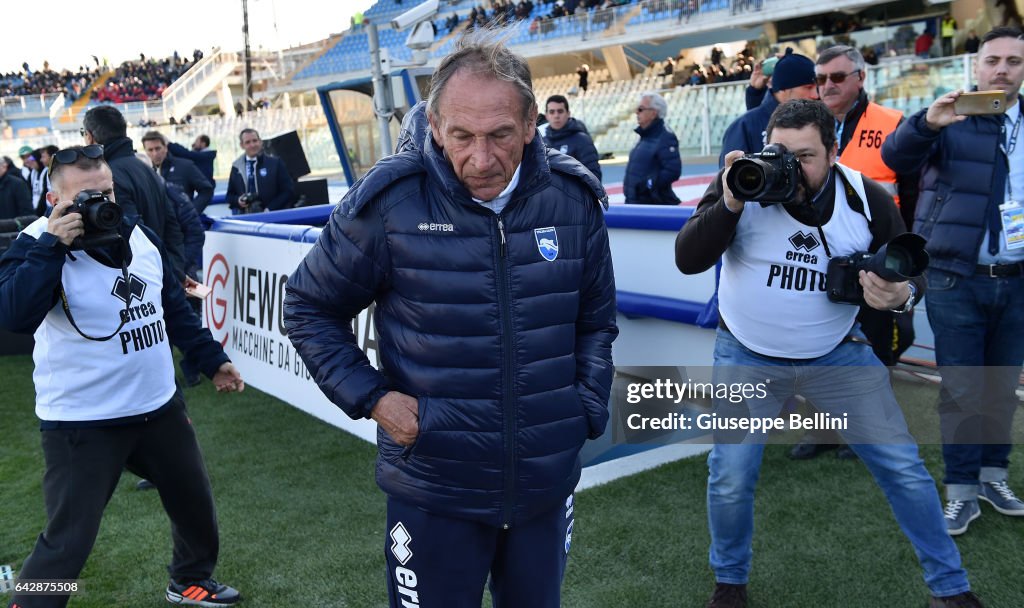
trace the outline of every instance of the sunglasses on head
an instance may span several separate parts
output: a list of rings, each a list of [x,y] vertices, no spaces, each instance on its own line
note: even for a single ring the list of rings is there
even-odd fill
[[[57,164],[72,164],[77,161],[79,157],[83,157],[95,160],[103,157],[103,146],[98,144],[91,144],[86,146],[69,148],[60,150],[53,155],[50,162],[50,169]]]
[[[862,72],[858,69],[850,72],[837,72],[829,74],[817,74],[815,78],[818,86],[824,86],[827,82],[829,80],[836,84],[840,84],[844,82],[847,77]]]

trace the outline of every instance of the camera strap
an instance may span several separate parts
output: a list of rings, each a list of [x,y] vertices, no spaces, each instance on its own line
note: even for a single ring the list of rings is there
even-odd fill
[[[130,297],[126,298],[124,312],[121,316],[121,321],[117,328],[109,335],[102,337],[95,337],[85,334],[77,325],[73,317],[67,297],[62,284],[59,289],[59,294],[65,315],[71,325],[78,333],[82,337],[92,341],[105,341],[109,340],[119,333],[126,323],[129,317],[130,301]],[[122,253],[123,252],[121,265],[122,277],[126,285],[130,284],[127,268],[127,251],[128,245],[121,236]]]

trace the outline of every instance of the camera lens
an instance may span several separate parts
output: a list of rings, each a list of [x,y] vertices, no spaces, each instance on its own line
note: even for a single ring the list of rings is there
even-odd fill
[[[913,256],[906,249],[896,246],[890,246],[887,250],[884,262],[885,268],[904,276],[913,276],[914,270],[914,265]]]
[[[107,202],[103,202],[95,205],[92,211],[93,224],[101,231],[107,231],[115,229],[121,222],[123,215],[121,209],[115,203]]]
[[[756,164],[744,164],[737,169],[735,180],[735,184],[740,193],[746,195],[751,195],[756,193],[763,189],[765,181],[765,177],[763,172]]]

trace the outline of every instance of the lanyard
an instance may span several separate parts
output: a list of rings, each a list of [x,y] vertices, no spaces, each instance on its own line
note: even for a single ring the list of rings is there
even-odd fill
[[[1003,120],[1000,131],[1001,135],[999,148],[1003,154],[1007,167],[1007,192],[1009,200],[1013,200],[1012,185],[1012,181],[1010,178],[1010,156],[1015,150],[1024,112],[1024,108],[1018,108],[1018,114],[1017,118],[1014,122],[1014,126],[1008,143],[1005,146],[1003,142],[1006,129],[1005,119]]]

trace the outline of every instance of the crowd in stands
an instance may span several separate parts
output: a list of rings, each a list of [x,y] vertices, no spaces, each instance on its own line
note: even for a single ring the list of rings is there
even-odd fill
[[[98,61],[96,69],[90,69],[85,66],[80,66],[77,71],[65,70],[58,72],[50,69],[47,61],[42,70],[32,71],[27,63],[22,63],[23,71],[0,74],[0,97],[9,97],[13,96],[64,93],[69,100],[73,101],[79,97],[99,74]]]
[[[202,57],[201,53],[195,54],[192,62],[187,58],[181,58],[176,51],[174,56],[162,59],[147,58],[141,53],[138,61],[127,61],[121,64],[104,85],[93,93],[93,100],[101,102],[123,103],[159,99],[164,90],[191,67],[195,61]]]
[[[531,20],[530,33],[544,33],[554,28],[553,19],[570,16],[581,16],[590,11],[606,9],[635,2],[638,0],[537,0],[536,3],[530,0],[493,0],[489,5],[489,9],[482,4],[472,8],[463,20],[456,12],[435,23],[436,30],[443,34],[453,32],[457,26],[465,20],[467,29],[492,25],[504,26],[511,25],[518,21]],[[533,11],[539,5],[545,5],[544,9],[536,16]]]

